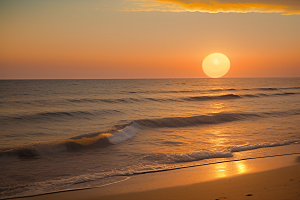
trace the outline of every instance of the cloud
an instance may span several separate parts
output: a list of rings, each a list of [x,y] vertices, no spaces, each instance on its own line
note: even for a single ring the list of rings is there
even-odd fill
[[[147,11],[162,11],[185,12],[193,12],[218,13],[280,13],[285,15],[289,15],[300,14],[300,0],[142,0],[138,1],[134,0],[136,5],[140,5],[134,10]]]
[[[158,0],[159,2],[166,3],[170,3],[177,4],[183,7],[188,11],[194,11],[214,13],[224,12],[225,13],[233,12],[238,13],[247,13],[251,12],[264,13],[271,13],[294,14],[300,14],[300,0]]]
[[[160,11],[165,12],[163,11],[178,12],[185,12],[186,10],[185,8],[173,2],[169,2],[165,1],[160,2],[159,0],[125,0],[123,3],[124,5],[122,10],[125,11]]]

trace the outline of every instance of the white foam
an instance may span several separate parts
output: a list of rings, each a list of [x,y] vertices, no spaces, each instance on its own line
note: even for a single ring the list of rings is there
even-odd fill
[[[191,152],[193,153],[177,154],[168,154],[167,156],[173,160],[178,163],[181,162],[188,162],[201,160],[205,159],[216,158],[222,158],[231,157],[233,156],[231,152]]]
[[[113,136],[108,138],[109,142],[113,144],[118,144],[130,139],[135,136],[137,132],[137,128],[135,126],[135,121],[128,126],[121,130],[114,132],[113,131]]]
[[[156,162],[159,161],[159,162],[171,164],[172,163],[179,163],[188,162],[197,161],[205,159],[216,158],[224,158],[231,157],[233,156],[232,152],[228,151],[220,152],[202,151],[200,152],[195,152],[179,154],[152,154],[144,157],[143,159],[152,160]]]
[[[237,152],[251,150],[261,148],[272,147],[288,145],[293,144],[299,142],[296,140],[292,141],[288,141],[275,143],[267,143],[251,145],[239,146],[235,146],[230,148],[230,151],[233,152]]]

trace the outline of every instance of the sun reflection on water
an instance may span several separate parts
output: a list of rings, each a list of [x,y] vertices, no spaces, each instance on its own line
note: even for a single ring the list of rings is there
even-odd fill
[[[212,137],[210,139],[210,143],[212,143],[215,147],[219,149],[220,146],[223,149],[227,148],[226,147],[225,143],[227,143],[228,139],[226,135],[223,134],[221,130],[211,130]]]
[[[212,109],[211,113],[217,113],[224,112],[226,109],[226,107],[224,103],[211,103],[210,105]]]
[[[227,171],[228,173],[227,168],[227,163],[219,163],[221,164],[217,164],[216,167],[216,177],[226,177],[227,175]]]
[[[233,161],[235,162],[230,162],[220,163],[215,165],[215,176],[219,178],[226,177],[234,175],[246,173],[247,171],[247,167],[244,163],[243,161]]]
[[[211,105],[213,106],[212,107],[217,109],[221,109],[225,107],[224,103],[215,103]]]
[[[238,161],[234,162],[236,166],[236,168],[239,174],[245,173],[247,170],[247,168],[245,164],[241,161]]]

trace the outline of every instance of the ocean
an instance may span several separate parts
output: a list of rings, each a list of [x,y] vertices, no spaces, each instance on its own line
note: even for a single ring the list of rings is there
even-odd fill
[[[152,173],[226,161],[278,155],[300,153],[300,78],[250,78],[246,79],[161,79],[109,80],[0,80],[0,195],[1,199],[96,187],[102,187],[124,181],[129,177],[145,173]]]

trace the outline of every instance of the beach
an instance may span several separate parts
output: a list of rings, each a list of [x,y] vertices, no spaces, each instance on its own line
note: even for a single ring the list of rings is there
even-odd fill
[[[177,200],[202,199],[206,200],[251,199],[299,200],[300,142],[300,58],[299,54],[300,40],[300,0],[267,0],[263,1],[245,0],[101,0],[94,1],[72,0],[48,1],[0,0],[0,200],[18,199],[33,200],[119,200],[150,199]]]
[[[294,161],[285,160],[300,153],[299,117],[300,113],[299,95],[300,91],[299,78],[271,79],[188,79],[128,80],[13,80],[1,81],[0,146],[0,189],[0,199],[17,198],[54,193],[61,195],[77,194],[81,189],[84,198],[92,191],[97,191],[93,198],[111,198],[115,195],[127,195],[140,192],[153,192],[157,190],[211,182],[230,177],[264,172],[290,166]]]
[[[73,191],[61,192],[24,198],[27,200],[70,199],[76,199],[81,200],[86,199],[90,200],[139,199],[202,199],[206,200],[213,199],[213,200],[220,199],[270,199],[274,200],[278,199],[294,200],[300,198],[300,159],[299,154],[292,154],[294,155],[276,156],[219,163],[176,170],[172,171],[138,175],[129,178],[123,181],[103,187]],[[243,172],[241,168],[237,168],[236,166],[243,166]]]

